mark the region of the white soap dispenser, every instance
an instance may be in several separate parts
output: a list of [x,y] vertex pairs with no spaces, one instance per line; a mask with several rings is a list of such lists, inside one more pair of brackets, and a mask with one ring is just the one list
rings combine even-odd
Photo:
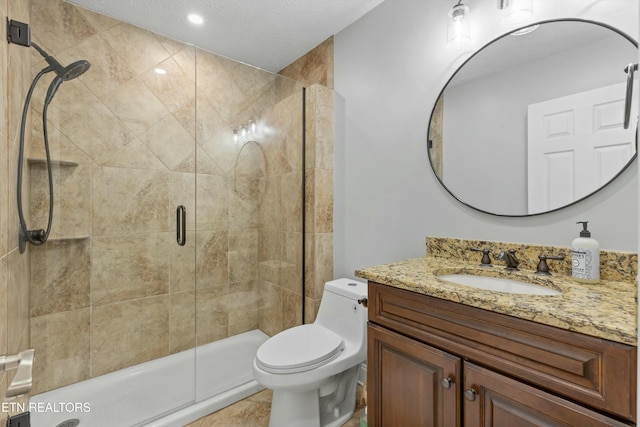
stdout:
[[600,276],[600,268],[599,263],[600,253],[599,244],[596,240],[591,238],[591,234],[587,228],[588,221],[580,221],[576,224],[583,224],[583,230],[580,232],[580,236],[572,241],[572,276],[577,281],[585,283],[598,283]]

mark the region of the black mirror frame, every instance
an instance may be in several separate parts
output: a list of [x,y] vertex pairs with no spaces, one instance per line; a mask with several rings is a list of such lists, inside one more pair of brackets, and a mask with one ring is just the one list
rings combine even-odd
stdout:
[[574,18],[557,19],[545,20],[531,23],[503,34],[496,38],[485,44],[462,63],[455,71],[447,81],[438,95],[435,102],[429,118],[429,124],[427,134],[427,150],[429,161],[432,171],[440,184],[453,198],[462,204],[475,210],[490,215],[502,217],[527,217],[536,216],[558,211],[565,208],[572,206],[592,196],[608,186],[627,170],[631,164],[635,161],[638,155],[638,126],[640,119],[636,119],[636,130],[635,141],[636,151],[634,155],[620,171],[606,183],[587,195],[570,203],[563,206],[542,212],[522,214],[523,215],[505,214],[490,212],[473,206],[463,201],[452,192],[444,183],[436,172],[431,155],[431,150],[432,142],[430,136],[431,126],[437,103],[451,81],[464,66],[488,46],[507,36],[516,31],[536,25],[557,22],[577,22],[593,24],[606,28],[617,33],[625,38],[630,42],[638,49],[638,42],[627,34],[620,30],[607,24],[596,21]]

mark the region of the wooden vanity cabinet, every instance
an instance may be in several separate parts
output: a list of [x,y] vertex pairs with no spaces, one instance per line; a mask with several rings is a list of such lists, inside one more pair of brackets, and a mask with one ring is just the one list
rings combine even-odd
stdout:
[[635,426],[636,383],[636,348],[520,319],[383,285],[369,282],[368,369],[368,409],[369,425],[377,427],[414,426],[470,427],[585,426]]

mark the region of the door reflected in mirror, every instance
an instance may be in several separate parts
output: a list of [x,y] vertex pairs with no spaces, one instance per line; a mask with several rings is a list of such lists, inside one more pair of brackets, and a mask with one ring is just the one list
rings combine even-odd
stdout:
[[534,215],[559,209],[588,197],[615,179],[636,158],[636,140],[637,98],[632,101],[632,127],[623,129],[626,80],[625,66],[637,62],[637,43],[625,34],[602,24],[580,20],[541,22],[536,30],[522,35],[505,35],[493,41],[476,53],[459,68],[442,91],[432,111],[429,129],[429,156],[434,172],[442,184],[456,199],[478,210],[497,215],[512,216]]

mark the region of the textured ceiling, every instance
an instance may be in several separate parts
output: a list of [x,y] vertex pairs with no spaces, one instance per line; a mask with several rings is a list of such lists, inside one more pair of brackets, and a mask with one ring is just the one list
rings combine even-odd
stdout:
[[[345,28],[379,4],[384,0],[67,0],[69,2],[175,39],[195,44],[205,49],[270,71],[277,72],[331,36]],[[197,26],[189,23],[185,17],[191,13],[200,14],[204,19],[204,24]]]

